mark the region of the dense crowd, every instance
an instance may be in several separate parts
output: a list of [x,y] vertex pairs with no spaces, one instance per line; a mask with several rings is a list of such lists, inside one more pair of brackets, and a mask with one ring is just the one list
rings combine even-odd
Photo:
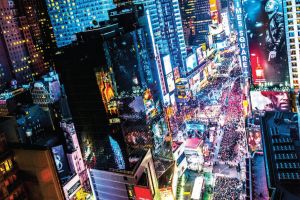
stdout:
[[242,133],[240,129],[239,128],[240,124],[240,120],[242,117],[241,93],[240,86],[240,80],[236,79],[230,91],[226,97],[223,95],[224,104],[222,112],[224,113],[226,117],[225,120],[225,124],[223,128],[222,128],[224,132],[220,147],[219,156],[223,161],[232,161],[236,156],[237,155],[236,146],[242,138]]
[[214,194],[213,199],[216,200],[235,200],[239,199],[239,194],[241,193],[242,187],[241,182],[236,178],[218,177],[216,179],[214,190]]
[[241,138],[241,132],[236,130],[236,128],[238,125],[238,123],[234,122],[232,123],[224,126],[223,129],[224,132],[219,152],[219,155],[222,161],[231,161],[236,157],[237,153],[236,146]]

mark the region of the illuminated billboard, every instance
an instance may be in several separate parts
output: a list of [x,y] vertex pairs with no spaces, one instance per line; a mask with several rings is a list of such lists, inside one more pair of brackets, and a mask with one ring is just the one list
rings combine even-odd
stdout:
[[153,199],[152,196],[150,189],[144,187],[138,186],[134,186],[134,189],[136,200],[151,200]]
[[165,72],[165,74],[168,74],[172,72],[172,68],[171,64],[170,55],[166,55],[168,56],[164,56],[163,59],[164,66]]
[[199,49],[198,47],[196,51],[198,64],[199,66],[201,62],[204,61],[204,56],[202,50],[202,49],[200,46]]
[[282,1],[278,0],[248,0],[243,2],[243,6],[245,13],[245,19],[249,46],[250,60],[252,72],[252,78],[253,84],[258,84],[262,82],[270,82],[276,85],[290,82],[289,81],[289,71],[287,57],[286,37],[285,34],[284,18],[282,6]]
[[197,68],[197,63],[196,54],[193,54],[191,55],[186,58],[186,62],[187,72],[188,72],[192,71],[196,66]]
[[168,91],[171,92],[175,90],[175,85],[173,75],[174,74],[170,73],[167,75],[167,79]]
[[152,118],[157,114],[157,109],[156,109],[152,94],[150,90],[151,89],[147,89],[144,93],[143,98],[143,100],[145,108],[146,114],[147,119]]
[[138,125],[134,126],[124,126],[123,128],[123,132],[125,136],[125,138],[126,144],[130,145],[132,147],[137,148],[135,147],[147,146],[151,147],[153,143],[152,140],[152,135],[148,129],[146,125]]
[[119,117],[124,120],[127,121],[139,121],[144,120],[146,116],[145,113],[145,108],[144,101],[142,96],[137,96],[135,97],[129,97],[121,99],[118,103],[119,111]]
[[255,111],[290,111],[290,103],[289,96],[288,92],[274,91],[251,91],[250,93],[252,106],[252,110]]
[[52,151],[54,159],[56,166],[57,171],[61,179],[67,177],[69,174],[69,169],[66,158],[62,144],[58,146],[52,147]]

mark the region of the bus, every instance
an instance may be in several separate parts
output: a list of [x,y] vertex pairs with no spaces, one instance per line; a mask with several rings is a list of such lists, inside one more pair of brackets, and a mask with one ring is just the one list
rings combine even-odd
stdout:
[[191,200],[198,200],[202,199],[202,194],[204,191],[205,186],[204,183],[204,178],[199,176],[199,177],[196,178],[194,182],[193,190],[192,191]]

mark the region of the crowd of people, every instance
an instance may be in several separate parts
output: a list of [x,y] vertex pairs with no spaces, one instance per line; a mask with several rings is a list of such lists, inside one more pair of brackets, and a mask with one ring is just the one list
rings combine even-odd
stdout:
[[222,111],[226,117],[224,125],[225,124],[222,128],[223,132],[224,132],[220,147],[219,156],[222,161],[233,161],[237,155],[237,145],[242,138],[242,134],[243,134],[241,127],[240,129],[241,124],[240,121],[242,118],[242,110],[241,97],[240,80],[238,77],[233,83],[233,84],[226,96],[221,96],[223,97],[224,105]]
[[240,181],[236,178],[221,177],[217,177],[215,183],[213,200],[235,200],[239,199],[239,196],[242,190],[242,185]]
[[238,143],[241,138],[241,132],[236,130],[236,128],[238,125],[238,123],[234,122],[233,123],[226,125],[223,128],[224,133],[223,136],[219,152],[219,156],[222,161],[233,161],[237,154],[237,149],[236,147]]

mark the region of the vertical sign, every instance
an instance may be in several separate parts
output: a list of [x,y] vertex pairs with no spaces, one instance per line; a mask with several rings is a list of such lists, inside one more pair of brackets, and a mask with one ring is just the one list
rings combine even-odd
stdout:
[[249,75],[249,63],[248,58],[249,60],[248,52],[246,35],[245,30],[245,26],[243,14],[242,9],[242,5],[241,0],[234,0],[235,13],[236,17],[236,23],[238,34],[238,42],[240,50],[240,56],[242,68],[242,70],[244,77],[248,77]]

